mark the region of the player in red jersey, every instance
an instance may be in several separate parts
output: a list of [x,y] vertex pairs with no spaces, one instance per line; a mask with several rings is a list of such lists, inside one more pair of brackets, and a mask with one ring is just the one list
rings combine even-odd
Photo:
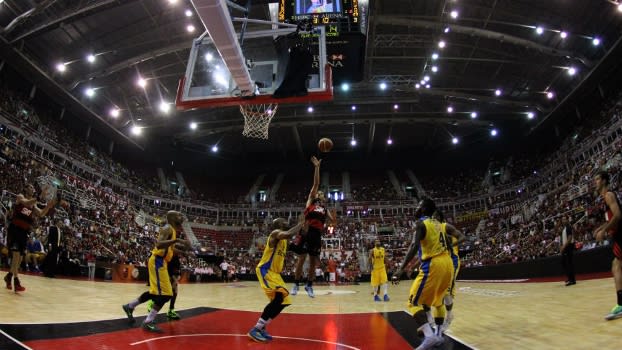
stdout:
[[609,174],[605,171],[599,171],[594,178],[596,190],[604,200],[606,209],[605,217],[607,222],[602,225],[595,231],[594,236],[600,242],[609,236],[613,242],[612,246],[613,248],[614,258],[612,264],[612,271],[617,294],[617,304],[606,317],[607,321],[622,317],[622,223],[622,215],[620,207],[620,203],[615,193],[609,190]]
[[11,221],[7,231],[7,245],[12,255],[10,270],[8,274],[4,277],[7,289],[14,289],[15,293],[25,291],[25,289],[21,284],[18,275],[19,268],[26,251],[27,238],[36,218],[45,216],[51,208],[56,205],[57,199],[50,200],[44,209],[40,209],[37,205],[37,200],[34,195],[36,190],[33,185],[29,184],[24,187],[24,194],[18,194],[16,200]]
[[314,270],[318,263],[321,250],[321,237],[326,219],[333,221],[332,214],[328,211],[324,205],[325,197],[323,192],[318,190],[320,182],[320,167],[321,161],[314,156],[310,159],[314,166],[314,179],[312,188],[309,194],[304,213],[305,219],[306,235],[304,232],[299,234],[296,238],[290,249],[298,255],[295,272],[295,284],[291,292],[292,296],[297,294],[302,277],[303,266],[307,255],[309,256],[309,263],[307,281],[305,288],[309,297],[314,298],[313,286],[313,282],[315,278]]

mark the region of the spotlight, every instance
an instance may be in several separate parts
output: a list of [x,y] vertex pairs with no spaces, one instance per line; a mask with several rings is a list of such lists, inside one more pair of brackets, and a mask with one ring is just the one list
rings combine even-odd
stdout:
[[170,111],[170,107],[171,107],[169,103],[163,100],[163,101],[160,102],[159,107],[160,111],[164,113],[168,113]]
[[459,11],[454,10],[450,12],[450,14],[451,18],[455,19],[458,18],[459,13],[457,12]]
[[168,0],[169,3],[174,5],[175,4],[179,1],[177,0]]
[[498,135],[498,133],[497,129],[493,129],[490,131],[490,135],[493,136],[493,137]]
[[206,61],[209,62],[213,60],[213,55],[210,53],[206,53],[205,56]]
[[90,53],[87,57],[87,61],[90,63],[94,63],[96,59],[95,55],[91,54]]
[[382,81],[379,86],[381,90],[386,90],[387,86],[387,84],[383,82]]
[[109,113],[111,117],[116,118],[120,115],[120,110],[117,108],[112,108]]
[[66,64],[64,63],[60,63],[56,65],[57,72],[58,71],[62,73],[66,71]]
[[399,106],[398,104],[394,104],[393,109],[396,110],[400,107]]
[[452,143],[455,145],[459,143],[459,139],[457,137],[453,137],[452,139]]
[[446,44],[447,43],[443,40],[441,40],[440,42],[439,40],[438,47],[442,49],[443,48],[445,48]]
[[390,138],[387,139],[387,144],[390,145],[394,144],[393,143],[393,140]]
[[195,29],[196,29],[194,25],[190,24],[186,27],[187,32],[191,33],[195,31]]
[[95,89],[91,88],[87,88],[86,90],[85,88],[85,95],[90,98],[92,98],[95,94]]
[[217,145],[213,145],[211,148],[211,150],[213,153],[217,153],[219,149]]
[[418,89],[420,89],[421,86],[418,82],[416,85],[415,83],[415,88]]
[[622,3],[620,3],[617,8],[619,12],[622,12]]
[[576,68],[572,67],[568,68],[568,73],[570,76],[574,76],[576,73]]
[[448,106],[450,107],[447,107],[447,112],[449,113],[453,113],[454,110],[452,106]]
[[502,92],[500,89],[496,89],[495,91],[495,95],[497,96],[501,96]]
[[567,32],[563,31],[560,32],[560,37],[563,39],[567,38],[568,35]]
[[144,78],[140,77],[139,77],[137,81],[137,85],[142,88],[145,88],[147,84],[147,82]]
[[449,27],[445,27],[444,32],[445,33],[449,33],[450,32],[450,28]]
[[553,99],[554,95],[554,93],[552,92],[547,92],[546,96],[547,96],[548,99]]
[[425,80],[421,80],[420,83],[421,85],[425,85],[426,83],[426,81]]
[[134,125],[131,129],[131,133],[134,135],[138,136],[138,135],[142,134],[142,128],[138,126]]
[[534,119],[535,115],[536,114],[532,112],[528,112],[527,114],[527,118],[531,120],[532,119]]
[[431,69],[431,71],[435,73],[438,72],[438,67],[436,66],[432,66]]
[[597,38],[593,38],[592,42],[593,46],[599,46],[601,42],[599,38],[595,37]]
[[430,77],[426,75],[423,80],[426,82],[428,82],[430,79]]
[[536,29],[536,33],[539,35],[543,34],[544,30],[543,28],[538,26]]
[[357,144],[357,143],[356,139],[353,138],[350,142],[351,146],[356,146]]
[[430,89],[431,85],[430,87],[430,84],[427,84],[425,85],[426,89]]
[[470,113],[470,117],[473,119],[477,118],[478,117],[478,113],[474,111]]
[[342,83],[341,86],[342,91],[348,91],[350,87],[348,83]]
[[194,14],[193,13],[190,9],[186,9],[188,10],[185,10],[185,15],[186,17],[190,17]]
[[311,113],[315,110],[314,109],[312,106],[309,106],[307,109],[308,112]]
[[439,57],[438,53],[433,53],[431,57],[432,57],[432,60],[437,60]]
[[351,108],[352,111],[356,111],[357,107],[354,105],[352,105]]
[[195,122],[191,122],[189,126],[191,130],[196,130],[198,128],[198,124]]

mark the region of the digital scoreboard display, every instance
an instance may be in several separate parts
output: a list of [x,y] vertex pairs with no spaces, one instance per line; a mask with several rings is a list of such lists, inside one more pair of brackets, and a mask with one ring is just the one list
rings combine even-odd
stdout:
[[293,23],[304,20],[309,20],[315,25],[325,25],[339,22],[344,19],[348,19],[353,23],[359,23],[359,9],[358,0],[279,0],[279,7],[278,18],[279,22],[289,23]]

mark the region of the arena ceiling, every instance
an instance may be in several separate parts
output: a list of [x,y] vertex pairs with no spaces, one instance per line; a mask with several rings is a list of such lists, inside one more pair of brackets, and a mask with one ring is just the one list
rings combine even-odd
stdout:
[[[619,61],[622,8],[616,1],[598,0],[583,1],[473,0],[410,0],[370,1],[363,82],[351,84],[348,92],[335,87],[335,101],[317,106],[312,114],[306,111],[307,106],[282,105],[273,121],[269,142],[244,139],[241,134],[242,119],[237,108],[161,112],[160,100],[174,101],[179,78],[184,74],[192,40],[204,31],[188,0],[40,0],[0,0],[1,49],[3,58],[30,76],[37,85],[88,122],[114,137],[140,145],[173,143],[208,154],[213,144],[229,154],[275,152],[298,157],[310,152],[320,137],[332,137],[338,151],[362,150],[369,153],[418,148],[431,149],[457,147],[512,135],[524,135],[551,115],[604,65],[616,65]],[[251,1],[250,18],[269,19],[268,1]],[[143,126],[143,136],[131,135],[130,128],[134,124]],[[136,86],[137,76],[149,77],[145,90]],[[121,109],[118,117],[109,114],[114,105]],[[265,28],[250,24],[246,32]],[[197,131],[188,130],[191,122],[198,123]],[[94,97],[84,94],[89,87],[94,88]],[[358,141],[355,149],[349,144],[352,138]],[[247,1],[235,0],[239,5],[246,6]],[[194,25],[195,32],[188,32],[188,25]],[[417,87],[427,75],[430,79]],[[57,70],[62,62],[65,72]],[[454,137],[460,142],[452,146]],[[394,144],[386,145],[390,137]]]

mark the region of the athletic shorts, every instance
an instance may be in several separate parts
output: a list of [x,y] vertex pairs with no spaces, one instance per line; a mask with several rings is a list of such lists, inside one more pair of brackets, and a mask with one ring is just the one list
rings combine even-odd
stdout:
[[155,255],[151,255],[148,262],[149,280],[149,293],[153,295],[172,296],[173,292],[172,286],[170,280],[166,262],[163,257]]
[[381,285],[387,283],[388,281],[386,270],[385,268],[381,268],[379,269],[373,269],[371,275],[371,285],[372,287],[376,287]]
[[262,271],[258,266],[256,269],[256,274],[259,280],[261,286],[269,300],[272,301],[275,297],[277,293],[281,293],[283,297],[282,305],[291,305],[291,300],[289,297],[289,292],[286,288],[283,280],[281,275],[270,270]]
[[455,283],[460,267],[460,261],[458,256],[452,254],[451,256],[454,269],[453,274],[452,281],[448,291],[451,296],[454,297],[455,295]]
[[167,264],[168,271],[170,276],[177,276],[181,275],[181,264],[180,260],[178,256],[174,255],[172,259]]
[[10,251],[18,251],[21,255],[25,255],[27,247],[27,243],[29,231],[21,228],[11,223],[8,228],[7,233],[7,245]]
[[413,314],[418,311],[420,306],[425,305],[431,307],[437,307],[443,305],[443,299],[447,292],[451,284],[454,270],[453,264],[449,254],[443,254],[421,262],[419,273],[412,285],[410,290],[409,303],[409,309]]
[[313,228],[309,227],[306,235],[298,234],[292,243],[289,244],[289,250],[299,255],[304,254],[308,254],[311,256],[319,256],[321,251],[321,231]]

